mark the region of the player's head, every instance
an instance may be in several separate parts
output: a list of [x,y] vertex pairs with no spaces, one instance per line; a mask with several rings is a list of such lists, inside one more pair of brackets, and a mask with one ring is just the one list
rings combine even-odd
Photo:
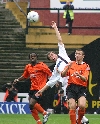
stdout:
[[37,62],[37,59],[38,57],[36,53],[30,53],[29,56],[30,62],[33,64]]
[[51,51],[52,52],[48,52],[47,55],[47,59],[53,62],[56,62],[58,58],[58,56],[55,52]]
[[77,62],[82,62],[85,55],[84,51],[81,49],[77,49],[75,53],[75,57]]

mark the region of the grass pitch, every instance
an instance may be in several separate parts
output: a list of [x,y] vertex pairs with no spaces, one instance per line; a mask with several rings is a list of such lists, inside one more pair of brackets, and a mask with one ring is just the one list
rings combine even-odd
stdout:
[[[0,114],[0,124],[36,124],[36,123],[31,115],[32,114],[21,114],[23,115],[19,114]],[[70,124],[69,115],[67,114],[51,114],[47,123],[48,124]],[[86,116],[89,120],[89,124],[100,124],[100,115],[88,114],[86,114]],[[41,121],[42,119],[42,115],[40,115]]]

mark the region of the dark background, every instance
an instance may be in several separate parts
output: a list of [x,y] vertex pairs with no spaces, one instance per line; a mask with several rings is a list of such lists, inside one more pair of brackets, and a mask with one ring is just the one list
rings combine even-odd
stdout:
[[[100,38],[97,39],[89,44],[82,48],[84,51],[85,52],[85,56],[84,61],[88,64],[90,65],[91,73],[92,73],[92,77],[90,79],[89,77],[89,82],[87,95],[88,107],[86,111],[88,112],[86,113],[93,113],[97,108],[97,107],[96,105],[93,109],[92,104],[92,102],[95,101],[100,101],[98,100],[99,94],[99,92],[100,88],[99,90],[100,80]],[[69,56],[71,59],[72,60],[76,59],[74,57],[74,53],[73,53]],[[90,90],[91,88],[91,90],[93,94],[94,95],[91,95]],[[97,84],[96,86],[92,87],[91,86],[95,85],[93,84]]]
[[[99,95],[100,73],[100,38],[97,39],[91,43],[82,48],[84,50],[85,54],[85,56],[84,61],[88,64],[90,65],[91,71],[91,77],[89,77],[89,81],[88,88],[87,96],[88,106],[86,110],[87,113],[92,113],[97,109],[97,105],[94,107],[93,108],[92,102],[95,101],[99,101],[98,99]],[[53,108],[53,104],[54,96],[56,89],[55,91],[55,87],[51,88],[48,89],[48,90],[43,93],[43,98],[41,102],[42,106],[46,109],[49,108]],[[28,93],[29,91],[30,83],[30,79],[27,80],[23,82],[18,82],[16,85],[17,90],[18,88],[19,93]],[[72,54],[68,56],[72,59],[70,60],[75,60],[74,53],[72,53]],[[55,64],[54,63],[51,67],[50,65],[50,69],[53,70]],[[94,86],[92,85],[97,84]],[[92,95],[91,93],[92,91]]]

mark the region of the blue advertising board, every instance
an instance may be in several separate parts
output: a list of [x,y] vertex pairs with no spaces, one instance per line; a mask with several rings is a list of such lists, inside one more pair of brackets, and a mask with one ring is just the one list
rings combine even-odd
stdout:
[[0,102],[0,114],[30,114],[29,103],[23,102]]

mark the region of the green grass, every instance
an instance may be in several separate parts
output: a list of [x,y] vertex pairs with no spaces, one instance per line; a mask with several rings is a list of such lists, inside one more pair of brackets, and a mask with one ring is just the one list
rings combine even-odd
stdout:
[[[18,114],[19,115],[15,114],[0,114],[0,124],[36,124],[36,123],[32,117],[31,114],[24,114],[20,115]],[[50,116],[48,121],[47,124],[70,124],[69,117],[67,114],[53,114],[51,115]],[[88,124],[100,124],[100,115],[88,114],[86,114],[86,116],[89,120],[90,123]],[[40,115],[41,120],[42,118],[42,116]]]

